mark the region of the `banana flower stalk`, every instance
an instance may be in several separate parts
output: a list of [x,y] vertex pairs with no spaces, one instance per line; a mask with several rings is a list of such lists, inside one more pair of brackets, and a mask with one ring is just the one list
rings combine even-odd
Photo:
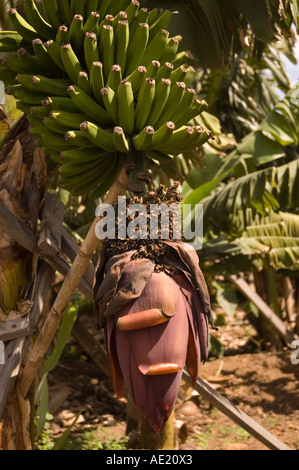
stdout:
[[136,405],[156,431],[160,432],[166,423],[174,407],[177,397],[184,367],[186,365],[193,385],[199,374],[200,363],[207,360],[209,347],[209,339],[208,322],[211,317],[210,302],[206,283],[201,271],[197,254],[191,246],[179,241],[159,241],[156,249],[160,251],[160,255],[153,254],[153,250],[140,249],[128,251],[114,256],[105,256],[104,248],[97,268],[94,287],[97,321],[100,328],[104,328],[107,350],[111,368],[114,387],[117,395],[122,398],[125,385]]

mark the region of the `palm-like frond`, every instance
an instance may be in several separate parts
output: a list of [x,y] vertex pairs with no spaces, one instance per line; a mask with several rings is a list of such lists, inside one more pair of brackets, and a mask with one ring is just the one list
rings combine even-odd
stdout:
[[214,275],[236,274],[242,271],[258,270],[273,267],[276,269],[285,269],[298,271],[299,267],[299,216],[295,214],[284,212],[276,213],[272,212],[266,217],[262,217],[258,215],[252,216],[252,212],[248,211],[252,224],[244,231],[240,237],[230,241],[227,236],[223,235],[219,237],[212,236],[205,244],[203,248],[199,253],[200,259],[205,265],[205,272]]
[[259,56],[265,46],[283,36],[290,38],[292,24],[295,24],[298,30],[298,15],[299,5],[298,0],[250,0],[148,0],[147,6],[151,7],[166,8],[180,13],[173,23],[174,28],[184,36],[185,46],[190,49],[201,65],[205,65],[208,68],[218,68],[233,59],[235,53],[239,53],[246,44],[250,49],[253,56]]

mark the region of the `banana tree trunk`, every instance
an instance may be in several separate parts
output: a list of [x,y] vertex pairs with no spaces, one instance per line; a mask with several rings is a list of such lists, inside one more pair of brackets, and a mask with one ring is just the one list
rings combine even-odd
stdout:
[[[46,185],[46,167],[43,153],[35,147],[34,142],[28,130],[23,128],[20,133],[4,146],[0,155],[0,202],[32,230],[36,229],[37,220]],[[26,297],[28,289],[34,277],[36,261],[32,254],[25,250],[6,234],[5,227],[0,227],[0,321],[5,321],[10,318],[15,318],[26,314],[21,308]],[[10,396],[5,410],[0,421],[0,449],[7,450],[22,450],[30,448],[30,440],[28,430],[30,411],[27,402],[21,398],[20,394],[16,388]],[[22,122],[27,126],[26,121]]]

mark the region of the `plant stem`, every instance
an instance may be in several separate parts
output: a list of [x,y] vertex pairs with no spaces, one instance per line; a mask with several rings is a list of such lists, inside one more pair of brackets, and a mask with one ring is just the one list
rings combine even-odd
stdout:
[[[100,221],[100,217],[96,217],[81,247],[63,284],[49,313],[48,314],[32,349],[31,350],[22,373],[19,380],[19,388],[23,396],[26,396],[42,362],[43,358],[51,343],[63,317],[63,314],[87,268],[91,258],[99,243],[95,233],[96,224]],[[128,186],[128,177],[125,169],[123,169],[117,179],[110,191],[105,200],[105,204],[113,204],[119,195],[125,194]]]
[[129,191],[135,195],[140,196],[144,196],[147,192],[147,187],[146,183],[148,180],[148,175],[146,169],[146,157],[145,152],[141,151],[132,150],[127,157],[127,170],[130,176],[130,182]]

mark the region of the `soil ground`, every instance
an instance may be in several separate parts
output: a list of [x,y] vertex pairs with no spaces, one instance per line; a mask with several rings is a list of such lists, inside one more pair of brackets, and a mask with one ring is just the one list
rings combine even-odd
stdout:
[[[254,337],[254,332],[250,324],[240,315],[233,319],[228,317],[224,326],[212,334],[220,340],[223,346],[223,357],[208,361],[202,368],[201,378],[207,380],[214,388],[293,450],[299,450],[299,366],[291,363],[291,351],[263,352],[258,350],[258,342]],[[50,408],[53,418],[49,423],[48,438],[52,439],[60,436],[73,422],[76,416],[80,416],[77,422],[63,448],[72,450],[107,449],[124,449],[133,447],[134,442],[126,437],[126,399],[118,400],[114,394],[112,384],[91,361],[72,339],[63,358],[49,377],[50,395]],[[176,407],[176,421],[178,432],[178,448],[188,450],[266,450],[265,446],[250,435],[183,383],[181,387]],[[44,436],[43,445],[47,447]]]

